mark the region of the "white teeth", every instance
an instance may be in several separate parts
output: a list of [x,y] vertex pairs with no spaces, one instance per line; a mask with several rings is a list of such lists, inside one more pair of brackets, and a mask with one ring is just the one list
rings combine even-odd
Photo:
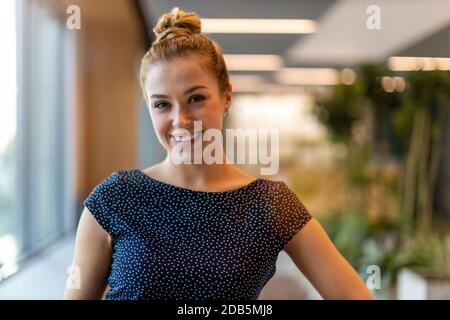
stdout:
[[193,137],[192,135],[182,136],[172,135],[173,140],[176,142],[184,142],[189,141],[196,138],[200,136],[201,132],[197,132]]
[[175,136],[174,139],[175,137],[175,141],[180,142],[188,141],[191,140],[191,136]]

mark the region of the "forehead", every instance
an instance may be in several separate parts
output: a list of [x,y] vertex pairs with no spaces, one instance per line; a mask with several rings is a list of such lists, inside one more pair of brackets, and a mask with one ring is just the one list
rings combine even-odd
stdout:
[[188,87],[195,85],[203,85],[209,88],[214,88],[216,84],[216,79],[197,61],[193,58],[176,58],[168,62],[159,62],[151,65],[147,72],[145,84],[149,94],[166,94],[185,90]]

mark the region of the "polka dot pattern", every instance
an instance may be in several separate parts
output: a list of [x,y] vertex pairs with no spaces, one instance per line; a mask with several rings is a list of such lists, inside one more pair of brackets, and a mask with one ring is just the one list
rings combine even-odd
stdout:
[[163,300],[196,299],[245,299],[256,300],[265,285],[275,273],[278,254],[290,240],[312,217],[294,193],[282,182],[260,178],[240,188],[221,192],[211,192],[191,190],[164,183],[148,176],[141,170],[117,170],[95,187],[84,203],[98,222],[112,236],[113,254],[108,279],[111,289],[105,298],[109,300],[143,300],[154,299]]

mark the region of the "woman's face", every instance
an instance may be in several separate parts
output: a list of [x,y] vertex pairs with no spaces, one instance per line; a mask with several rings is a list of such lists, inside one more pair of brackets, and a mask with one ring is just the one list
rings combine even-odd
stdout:
[[[201,121],[200,132],[212,128],[222,130],[223,113],[228,110],[231,100],[231,86],[225,95],[220,92],[216,78],[199,64],[194,56],[174,58],[168,63],[160,62],[151,66],[146,75],[145,88],[148,99],[150,115],[158,138],[163,147],[170,153],[174,147],[189,143],[193,145],[191,139],[197,139],[199,132],[194,132],[194,121]],[[186,129],[191,136],[186,136],[186,131],[181,129]]]

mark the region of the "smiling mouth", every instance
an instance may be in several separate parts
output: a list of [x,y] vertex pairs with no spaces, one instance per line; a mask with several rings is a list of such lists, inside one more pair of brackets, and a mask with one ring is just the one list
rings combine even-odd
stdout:
[[178,145],[184,145],[191,144],[200,139],[202,135],[202,131],[201,131],[196,132],[196,133],[188,135],[170,135],[170,139],[173,144]]

